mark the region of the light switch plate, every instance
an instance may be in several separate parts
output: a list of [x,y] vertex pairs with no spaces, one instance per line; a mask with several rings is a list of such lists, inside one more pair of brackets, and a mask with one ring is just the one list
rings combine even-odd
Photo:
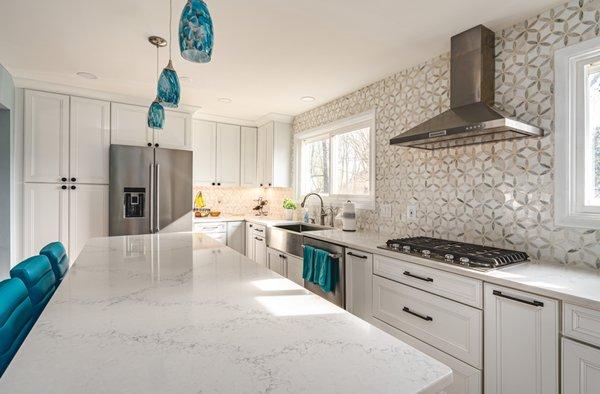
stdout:
[[391,204],[387,203],[382,203],[380,206],[380,216],[383,218],[390,218],[391,216]]
[[417,214],[417,209],[416,205],[408,205],[407,210],[407,220],[413,221],[411,220],[416,220]]

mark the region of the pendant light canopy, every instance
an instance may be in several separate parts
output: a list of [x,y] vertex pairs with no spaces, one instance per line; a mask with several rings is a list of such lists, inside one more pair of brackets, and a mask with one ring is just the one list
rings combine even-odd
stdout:
[[181,91],[179,79],[177,74],[173,67],[171,56],[172,52],[171,49],[172,45],[171,32],[172,10],[172,0],[170,1],[169,34],[169,63],[163,70],[158,81],[157,88],[157,98],[164,107],[176,108],[178,106],[180,99],[180,91]]
[[183,58],[190,61],[198,63],[206,63],[210,62],[212,53],[214,37],[212,20],[207,5],[201,0],[188,0],[182,12],[179,27],[179,39],[180,51]]
[[[148,112],[147,123],[149,127],[155,130],[159,130],[163,129],[165,120],[165,115],[163,106],[159,103],[158,96],[152,103],[149,108]],[[148,39],[151,44],[156,46],[157,51],[156,74],[158,77],[159,63],[159,48],[167,45],[166,40],[160,37],[156,36],[152,36],[148,38]]]

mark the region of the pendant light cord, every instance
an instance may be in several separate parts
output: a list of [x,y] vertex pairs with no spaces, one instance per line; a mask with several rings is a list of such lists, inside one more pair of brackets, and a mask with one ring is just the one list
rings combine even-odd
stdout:
[[160,46],[156,45],[157,52],[156,61],[156,80],[158,84],[159,76],[159,47]]
[[170,4],[169,21],[169,58],[170,62],[172,58],[172,48],[171,50],[172,44],[172,0],[170,0]]

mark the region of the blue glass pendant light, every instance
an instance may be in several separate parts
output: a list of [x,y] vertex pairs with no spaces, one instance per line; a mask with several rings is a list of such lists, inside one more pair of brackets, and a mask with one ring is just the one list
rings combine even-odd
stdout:
[[182,57],[187,60],[198,63],[206,63],[210,62],[212,53],[214,40],[212,19],[205,3],[201,0],[188,0],[181,14],[179,28],[179,44]]
[[[159,101],[156,97],[150,106],[148,112],[147,123],[149,127],[155,130],[159,130],[163,129],[165,120],[165,114],[163,106],[162,106]],[[156,74],[158,77],[159,65],[159,48],[165,46],[166,42],[163,38],[155,36],[151,36],[148,40],[157,47],[157,53]]]
[[172,0],[170,2],[169,38],[169,63],[163,70],[158,81],[157,88],[157,98],[164,107],[177,108],[180,100],[180,85],[178,76],[175,70],[174,70],[171,58],[171,42],[172,44],[171,35],[172,3]]

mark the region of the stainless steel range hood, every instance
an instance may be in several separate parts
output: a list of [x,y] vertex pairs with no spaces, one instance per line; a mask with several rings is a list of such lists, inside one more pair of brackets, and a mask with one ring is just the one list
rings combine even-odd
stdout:
[[545,135],[543,129],[508,117],[508,115],[494,108],[494,91],[495,69],[494,63],[495,33],[482,25],[451,37],[450,90],[450,109],[419,125],[391,139],[389,144],[433,150],[434,149],[484,143],[526,137],[537,137]]

